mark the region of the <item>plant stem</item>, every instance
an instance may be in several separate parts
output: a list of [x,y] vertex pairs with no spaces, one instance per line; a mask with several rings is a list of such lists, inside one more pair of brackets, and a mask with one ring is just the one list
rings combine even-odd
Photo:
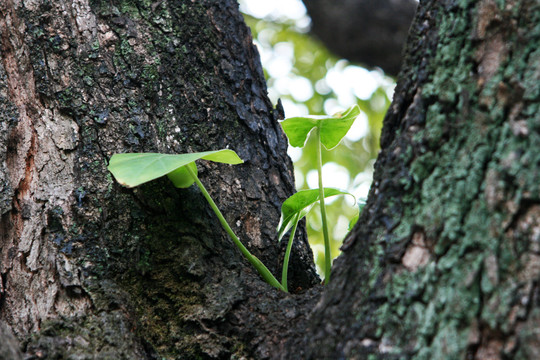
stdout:
[[288,272],[288,267],[290,255],[298,222],[300,213],[299,212],[296,216],[294,225],[292,228],[287,247],[286,252],[284,258],[282,273],[282,285],[285,290],[283,291],[288,292],[287,280]]
[[320,201],[319,199],[320,207],[324,239],[325,257],[325,277],[324,284],[328,284],[330,279],[331,265],[331,252],[328,231],[326,212],[324,196],[324,190],[322,178],[322,145],[320,137],[320,129],[319,127],[316,128],[317,142],[317,163],[318,175],[319,193]]
[[194,171],[187,166],[186,168],[195,181],[197,185],[210,205],[220,222],[222,226],[242,253],[247,259],[257,270],[266,282],[275,287],[283,291],[287,290],[282,286],[268,269],[256,256],[252,255],[235,234],[227,222],[224,217],[204,186],[198,178]]

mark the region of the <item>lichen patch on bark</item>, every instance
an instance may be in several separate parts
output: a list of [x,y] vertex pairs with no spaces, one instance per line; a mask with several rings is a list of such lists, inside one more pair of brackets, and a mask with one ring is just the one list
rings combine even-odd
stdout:
[[415,232],[412,237],[411,244],[408,246],[402,259],[402,263],[408,270],[413,271],[417,270],[418,268],[427,264],[430,260],[431,255],[424,238],[424,234],[421,232]]

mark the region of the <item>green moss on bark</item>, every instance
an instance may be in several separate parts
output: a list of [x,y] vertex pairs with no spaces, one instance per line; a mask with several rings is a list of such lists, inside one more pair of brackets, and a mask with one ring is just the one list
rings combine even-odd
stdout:
[[[538,199],[538,183],[539,143],[536,134],[527,131],[529,124],[538,122],[538,118],[510,113],[522,107],[527,93],[538,102],[537,86],[520,77],[518,67],[525,73],[537,67],[526,60],[534,54],[533,45],[540,35],[537,29],[520,30],[529,34],[526,41],[510,28],[500,30],[504,35],[504,46],[511,48],[502,57],[495,71],[487,75],[473,66],[481,51],[470,36],[476,32],[474,21],[465,19],[476,13],[481,5],[470,5],[451,14],[441,12],[438,18],[440,40],[434,57],[431,61],[431,75],[428,82],[422,85],[421,94],[426,107],[425,127],[415,134],[412,153],[418,154],[410,165],[412,190],[403,194],[404,213],[396,220],[400,225],[386,238],[389,242],[401,240],[408,231],[411,238],[416,229],[422,229],[426,242],[434,244],[429,250],[433,262],[412,272],[398,272],[389,278],[385,288],[387,303],[377,311],[378,334],[392,346],[397,355],[406,349],[418,359],[462,358],[488,342],[485,337],[493,336],[510,337],[514,330],[509,319],[522,288],[527,286],[527,282],[519,281],[516,276],[521,270],[512,265],[521,263],[531,240],[524,238],[511,249],[508,230],[526,199]],[[500,10],[501,18],[518,20],[515,14]],[[484,41],[488,42],[501,33],[488,33]],[[514,350],[510,347],[499,351],[509,357]],[[522,134],[515,121],[521,118]],[[480,340],[470,339],[478,331]],[[513,95],[506,94],[505,89],[513,89]],[[530,75],[537,82],[538,74]],[[485,78],[479,87],[479,78]]]
[[376,165],[375,180],[366,206],[353,232],[345,242],[343,255],[338,259],[333,280],[310,321],[310,340],[318,346],[308,347],[307,356],[357,358],[406,359],[452,359],[489,357],[491,353],[504,358],[533,353],[538,348],[522,330],[537,320],[526,310],[536,296],[537,286],[530,276],[540,276],[540,269],[531,265],[538,260],[536,240],[530,229],[540,229],[539,221],[532,218],[538,214],[540,147],[538,132],[538,115],[533,112],[540,100],[536,84],[540,79],[536,49],[540,36],[538,6],[526,1],[428,1],[420,4],[406,52],[406,61],[381,136],[382,152]]

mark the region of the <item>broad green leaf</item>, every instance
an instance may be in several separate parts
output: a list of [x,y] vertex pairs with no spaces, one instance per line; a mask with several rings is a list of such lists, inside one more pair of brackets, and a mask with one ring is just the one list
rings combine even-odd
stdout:
[[341,114],[337,114],[331,118],[320,120],[320,140],[326,149],[330,150],[337,146],[346,134],[360,113],[360,109],[357,104]]
[[307,140],[309,134],[313,128],[317,126],[317,119],[310,117],[292,117],[288,118],[281,122],[282,127],[288,138],[291,146],[296,147],[304,147]]
[[[222,150],[183,154],[136,153],[132,153],[116,154],[111,157],[108,168],[120,184],[129,187],[134,187],[168,174],[197,160],[201,159],[230,164],[238,164],[243,162],[234,151],[226,149]],[[182,171],[171,176],[178,181],[178,184],[183,185],[187,184]]]
[[320,131],[320,142],[329,150],[337,146],[342,139],[347,133],[357,117],[360,113],[360,109],[357,104],[343,112],[330,116],[317,116],[295,117],[288,118],[281,122],[284,131],[289,139],[291,146],[296,147],[303,147],[307,140],[309,134],[315,127],[319,127]]
[[[295,220],[299,221],[308,213],[316,202],[320,200],[319,189],[311,189],[307,190],[300,190],[282,203],[280,223],[278,227],[278,240],[280,241],[284,235],[294,224]],[[324,198],[339,195],[348,195],[355,197],[348,192],[333,188],[324,188]]]

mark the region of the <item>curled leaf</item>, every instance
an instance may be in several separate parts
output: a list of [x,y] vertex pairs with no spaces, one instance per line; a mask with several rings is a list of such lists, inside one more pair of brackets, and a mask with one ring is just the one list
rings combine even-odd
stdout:
[[316,127],[318,119],[311,117],[292,117],[288,118],[281,122],[281,125],[289,140],[290,145],[294,147],[304,147],[307,140],[308,136],[312,129]]
[[[284,235],[295,223],[303,218],[311,209],[316,202],[320,200],[320,196],[319,189],[311,189],[307,190],[300,190],[282,203],[280,224],[278,226],[278,240],[280,240]],[[339,195],[348,195],[355,197],[348,192],[333,188],[324,188],[324,198]]]
[[191,162],[167,174],[167,176],[173,183],[175,187],[180,188],[187,188],[193,184],[195,180],[188,170],[188,166],[196,175],[198,172],[195,162]]

